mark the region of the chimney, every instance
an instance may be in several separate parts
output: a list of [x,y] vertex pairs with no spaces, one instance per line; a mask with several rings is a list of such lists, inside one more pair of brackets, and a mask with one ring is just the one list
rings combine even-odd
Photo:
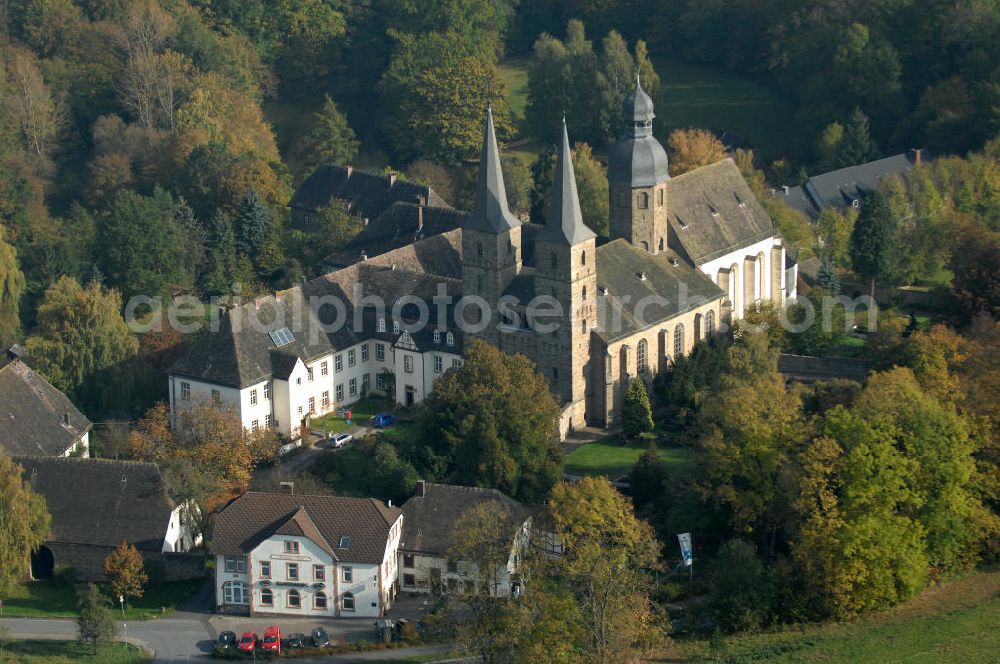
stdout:
[[282,491],[288,495],[294,495],[294,481],[283,481],[279,483],[279,485]]
[[392,171],[387,174],[388,175],[389,183],[390,188],[394,186],[397,180],[397,172],[393,171]]
[[68,411],[65,411],[62,416],[62,420],[63,424],[68,425],[70,421],[70,416]]
[[418,205],[422,206],[426,206],[428,201],[428,197],[425,195],[421,194],[417,196],[418,204]]
[[910,150],[911,161],[916,165],[920,165],[922,162],[922,149],[915,148]]
[[417,494],[415,494],[419,497],[426,497],[427,493],[427,484],[425,480],[419,480],[417,483]]
[[365,250],[362,250],[360,254],[360,262],[364,262],[368,260],[367,254]]
[[418,207],[418,231],[422,230],[423,226],[423,206],[419,206],[421,207]]
[[350,178],[353,172],[353,167],[352,165],[348,165],[344,168],[346,168],[346,178]]
[[783,194],[788,197],[790,188],[786,185],[782,185]]

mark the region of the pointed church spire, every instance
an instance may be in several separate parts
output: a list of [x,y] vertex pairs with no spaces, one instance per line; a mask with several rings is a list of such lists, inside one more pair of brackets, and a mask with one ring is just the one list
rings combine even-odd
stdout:
[[497,234],[507,231],[519,225],[519,221],[509,211],[501,167],[492,114],[492,108],[488,107],[485,123],[483,143],[479,168],[479,175],[475,206],[466,224],[469,229]]
[[553,194],[550,217],[540,238],[546,241],[574,245],[597,236],[583,223],[567,129],[564,117],[562,129],[562,139],[559,151],[558,162],[553,185]]

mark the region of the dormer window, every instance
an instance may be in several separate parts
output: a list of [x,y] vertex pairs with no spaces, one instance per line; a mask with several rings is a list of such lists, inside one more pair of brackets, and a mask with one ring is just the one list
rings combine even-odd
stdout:
[[395,334],[399,334],[400,332],[400,325],[398,321],[394,321],[393,324],[393,333]]
[[454,345],[454,336],[452,332],[448,330],[446,337],[446,343],[449,347]]
[[382,333],[386,332],[386,321],[383,319],[379,319],[378,322],[378,332]]
[[441,334],[439,330],[435,330],[433,333],[433,343],[436,344],[440,344],[441,340]]

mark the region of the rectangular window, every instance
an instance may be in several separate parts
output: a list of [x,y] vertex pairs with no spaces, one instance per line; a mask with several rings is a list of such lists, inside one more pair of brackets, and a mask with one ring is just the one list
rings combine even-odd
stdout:
[[453,368],[457,368],[461,367],[461,360],[456,358],[452,360],[452,366]]
[[266,579],[270,579],[271,575],[271,565],[270,561],[260,561],[260,577]]
[[403,559],[403,566],[406,568],[414,568],[415,564],[414,555],[410,554],[404,554]]
[[328,361],[323,361],[321,364],[321,375],[324,376],[328,375]]
[[322,394],[322,408],[325,410],[329,408],[330,402],[329,391],[324,391]]
[[298,554],[300,551],[299,542],[295,541],[284,541],[284,553]]
[[313,382],[314,378],[314,373],[313,368],[309,367],[308,369],[307,367],[307,378],[308,382]]
[[270,382],[266,382],[264,386],[264,392],[263,397],[265,400],[269,400],[271,396],[271,386]]
[[289,608],[301,608],[301,596],[299,592],[295,590],[290,590],[286,596],[287,600],[287,604]]
[[286,576],[287,580],[293,581],[297,581],[299,577],[298,563],[286,563]]
[[181,401],[190,401],[191,393],[190,384],[186,382],[181,382],[180,386],[181,392]]
[[362,377],[362,386],[361,388],[362,394],[367,394],[370,389],[370,375],[366,373]]
[[439,355],[434,355],[434,369],[435,373],[441,373],[443,369],[443,358]]
[[357,379],[352,377],[349,381],[349,396],[353,397],[357,395]]
[[246,559],[242,556],[225,556],[225,572],[244,574],[246,573]]
[[361,346],[361,358],[362,362],[367,362],[369,359],[369,345],[366,343]]
[[272,415],[266,413],[265,418],[265,426],[270,429],[273,425],[273,420]]
[[322,565],[313,565],[313,577],[314,581],[325,581],[325,567]]
[[347,583],[353,583],[353,570],[351,566],[343,566],[342,569],[342,580]]
[[413,357],[407,354],[404,358],[404,371],[407,373],[413,373]]
[[258,419],[254,419],[251,423],[251,429],[254,433],[259,431],[259,421]]
[[356,351],[353,349],[348,349],[348,366],[353,367],[356,363]]
[[316,411],[315,406],[315,398],[311,396],[308,400],[308,406],[310,415],[311,414],[315,414]]
[[335,388],[335,399],[338,403],[342,401],[344,397],[344,393],[343,384],[338,384]]
[[415,574],[403,574],[403,586],[409,588],[415,588]]
[[385,361],[385,345],[380,343],[376,343],[376,361]]
[[334,359],[334,368],[336,372],[341,372],[343,369],[343,358],[341,354],[337,354]]
[[257,390],[253,388],[250,392],[250,405],[252,406],[257,405],[258,401],[257,394]]
[[387,374],[384,372],[379,372],[376,376],[376,389],[380,392],[385,392],[387,388]]

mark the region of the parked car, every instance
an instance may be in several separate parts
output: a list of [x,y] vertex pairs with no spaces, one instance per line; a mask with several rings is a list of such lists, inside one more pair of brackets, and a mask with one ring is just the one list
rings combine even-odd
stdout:
[[236,634],[231,631],[223,631],[218,634],[215,644],[215,648],[216,652],[224,652],[235,648],[237,640]]
[[371,418],[371,425],[376,429],[383,429],[392,425],[395,421],[394,415],[387,413],[380,413]]
[[281,646],[281,632],[279,626],[270,626],[265,630],[261,644],[261,649],[264,651],[274,652],[280,654]]
[[330,645],[330,641],[329,636],[325,629],[321,627],[318,627],[313,630],[311,634],[311,638],[313,646],[318,648],[321,647],[326,647]]
[[253,652],[256,648],[259,640],[258,635],[254,632],[245,632],[241,637],[237,645],[238,650],[244,652]]
[[334,449],[337,449],[344,446],[349,442],[353,440],[353,435],[346,433],[334,434],[332,433],[328,435],[327,442],[327,447]]
[[286,648],[291,649],[297,649],[305,647],[307,644],[307,640],[304,634],[300,633],[292,633],[286,637]]

